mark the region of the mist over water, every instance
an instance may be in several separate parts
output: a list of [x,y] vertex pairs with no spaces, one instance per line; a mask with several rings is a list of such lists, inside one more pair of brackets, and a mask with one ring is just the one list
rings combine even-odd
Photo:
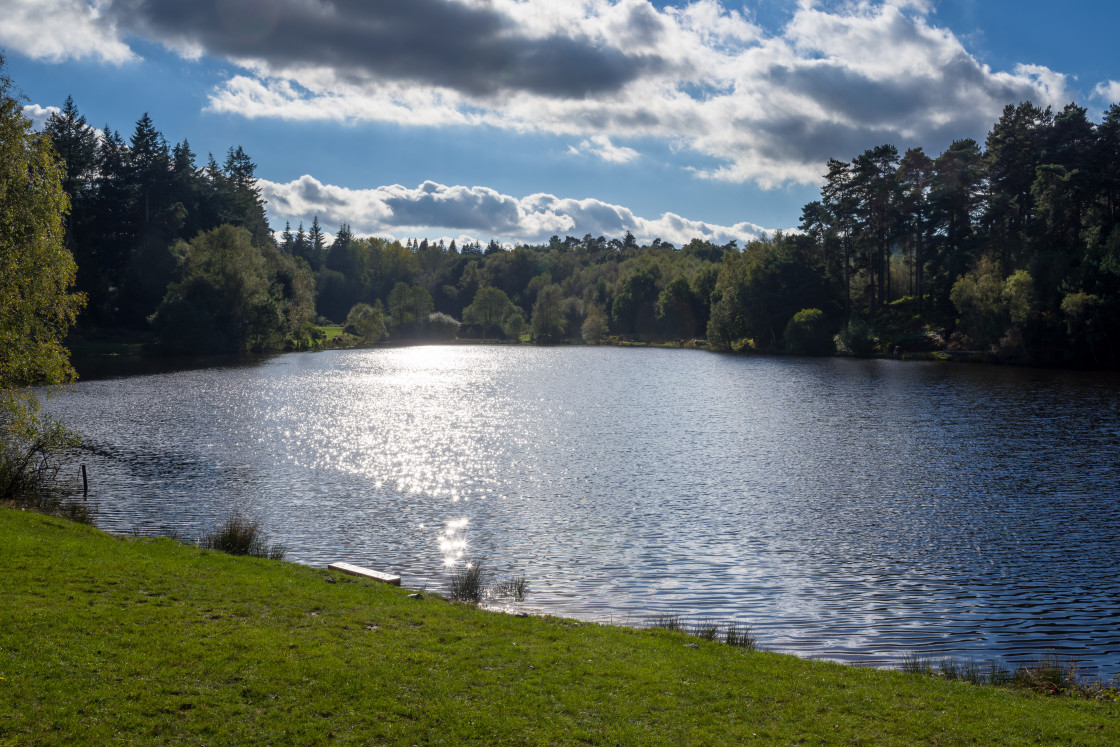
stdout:
[[846,661],[895,663],[906,653],[1017,662],[1054,652],[1107,674],[1120,672],[1120,382],[1110,375],[887,361],[735,357],[683,350],[488,346],[435,346],[283,355],[252,365],[82,382],[50,403],[51,409],[83,434],[98,525],[111,531],[172,532],[195,538],[236,510],[260,520],[268,539],[288,546],[288,559],[316,566],[341,559],[400,574],[406,587],[442,589],[453,565],[481,557],[494,575],[526,575],[529,609],[604,622],[645,624],[658,614],[748,623],[766,648]]

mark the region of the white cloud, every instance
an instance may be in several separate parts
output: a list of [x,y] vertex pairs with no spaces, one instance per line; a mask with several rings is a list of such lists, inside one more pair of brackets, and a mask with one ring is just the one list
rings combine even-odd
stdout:
[[102,14],[104,2],[80,0],[4,0],[3,19],[0,23],[0,47],[14,50],[33,58],[55,61],[92,57],[108,63],[118,64],[136,59],[136,54],[121,40],[119,31],[115,23]]
[[747,222],[726,226],[688,219],[670,212],[651,219],[635,215],[630,209],[593,199],[570,199],[542,193],[516,198],[485,187],[446,186],[430,181],[413,188],[393,184],[372,189],[353,189],[323,184],[308,174],[288,183],[258,180],[274,226],[286,221],[307,226],[315,215],[324,227],[331,228],[347,222],[357,234],[397,238],[416,237],[456,237],[461,242],[465,237],[485,243],[494,237],[512,243],[540,243],[555,235],[622,237],[628,229],[643,242],[658,238],[681,246],[696,237],[723,244],[733,239],[744,243],[769,231],[763,227]]
[[[22,113],[31,121],[33,129],[40,132],[44,130],[49,119],[52,114],[61,114],[61,109],[56,106],[50,106],[44,107],[36,103],[32,103],[23,106]],[[103,131],[97,128],[91,127],[87,124],[84,128],[92,132],[98,143],[100,143],[104,135]]]
[[[123,33],[156,41],[189,58],[204,54],[224,58],[240,68],[210,94],[208,109],[245,116],[311,121],[384,122],[407,126],[479,126],[556,135],[581,143],[571,149],[622,165],[640,157],[637,149],[613,143],[667,142],[697,177],[773,185],[817,182],[828,157],[848,158],[884,142],[937,149],[962,136],[982,137],[1006,104],[1027,100],[1060,108],[1068,99],[1066,75],[1027,62],[1007,71],[994,71],[977,60],[951,31],[931,24],[932,0],[857,0],[825,3],[801,0],[785,28],[766,30],[718,0],[701,0],[660,10],[646,0],[289,0],[197,0],[193,2],[105,0],[12,0],[15,22],[4,24],[4,33],[24,40],[14,47],[45,57],[91,56],[118,61],[130,57]],[[56,41],[54,31],[73,24],[72,42]]]
[[594,135],[589,139],[585,139],[577,146],[569,146],[569,152],[576,155],[590,155],[608,162],[621,164],[628,163],[640,157],[639,152],[629,147],[613,145],[609,137],[605,135]]
[[1035,103],[1047,103],[1059,108],[1070,100],[1066,89],[1067,77],[1063,74],[1055,72],[1044,66],[1023,64],[1017,64],[1014,69],[1015,76],[1031,80],[1039,91],[1041,102]]
[[1120,82],[1111,80],[1099,83],[1094,87],[1093,94],[1094,98],[1101,100],[1108,104],[1116,103],[1120,103]]
[[[476,5],[504,13],[517,33],[529,38],[552,38],[562,33],[622,52],[642,49],[655,64],[636,68],[616,85],[593,96],[560,96],[525,85],[511,87],[499,97],[433,82],[394,80],[392,75],[361,77],[343,68],[257,60],[248,76],[235,77],[212,94],[211,109],[251,116],[487,126],[583,138],[570,152],[591,154],[613,163],[628,163],[639,156],[636,150],[611,144],[620,139],[656,139],[717,161],[718,167],[693,169],[697,177],[755,182],[765,187],[818,181],[827,157],[849,157],[883,142],[941,148],[959,136],[982,136],[1006,103],[1029,99],[1043,105],[1059,106],[1067,101],[1066,77],[1041,66],[1020,65],[1010,72],[994,72],[974,59],[951,32],[928,24],[929,3],[916,0],[855,4],[827,11],[805,2],[781,32],[769,36],[742,16],[711,0],[659,11],[644,0],[555,3],[542,0],[495,0]],[[634,45],[631,26],[639,29],[647,44]]]
[[42,131],[51,114],[56,114],[60,112],[60,108],[53,106],[43,107],[37,104],[28,104],[23,107],[22,112],[27,118],[31,120],[33,128],[37,131]]

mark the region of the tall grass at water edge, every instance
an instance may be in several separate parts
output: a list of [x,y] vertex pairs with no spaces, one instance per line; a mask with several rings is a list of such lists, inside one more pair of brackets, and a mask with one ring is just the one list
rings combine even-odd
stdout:
[[482,561],[471,561],[466,563],[461,567],[453,570],[448,581],[448,587],[449,595],[452,600],[473,603],[481,602],[485,589]]
[[523,601],[528,591],[528,582],[524,576],[514,575],[489,587],[484,570],[484,560],[471,560],[453,569],[448,579],[448,595],[452,600],[477,604],[481,602],[487,597],[493,597]]
[[703,641],[721,641],[727,645],[753,651],[758,649],[758,641],[748,626],[733,622],[724,624],[710,619],[703,619],[688,623],[680,615],[670,613],[657,616],[650,622],[650,627],[691,635]]
[[[1007,687],[1026,690],[1046,695],[1059,695],[1096,700],[1120,701],[1120,677],[1108,681],[1092,680],[1080,676],[1076,660],[1063,660],[1053,655],[1041,656],[1033,663],[1021,665],[1013,669],[998,660],[984,662],[943,658],[935,665],[931,658],[912,652],[905,656],[899,668],[905,674],[930,676],[982,686]],[[721,641],[728,645],[754,651],[759,649],[757,639],[748,627],[735,623],[724,624],[705,618],[688,623],[680,614],[666,613],[653,618],[650,627],[690,635],[705,641]]]
[[62,425],[47,418],[37,425],[12,423],[12,412],[5,411],[0,399],[0,505],[58,517],[84,524],[93,524],[94,513],[87,500],[77,498],[73,487],[60,478],[61,456],[78,447],[80,441],[77,435],[65,429]]
[[278,560],[282,560],[287,551],[282,543],[269,543],[264,540],[259,523],[238,514],[233,514],[226,519],[224,523],[209,534],[200,539],[199,546],[205,549],[218,551],[233,555],[241,555]]
[[986,662],[942,658],[935,667],[932,659],[913,652],[906,654],[899,668],[903,673],[922,676],[940,677],[948,680],[965,682],[975,685],[1019,688],[1047,695],[1061,695],[1098,700],[1120,700],[1120,679],[1115,678],[1106,681],[1088,679],[1080,675],[1076,660],[1072,659],[1063,660],[1053,655],[1040,656],[1035,662],[1021,665],[1013,669],[996,659]]

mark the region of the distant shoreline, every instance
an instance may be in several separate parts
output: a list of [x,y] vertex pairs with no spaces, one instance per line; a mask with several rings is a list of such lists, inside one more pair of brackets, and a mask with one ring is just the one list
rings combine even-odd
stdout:
[[714,350],[701,340],[671,341],[614,340],[596,343],[568,340],[545,344],[538,344],[497,339],[458,338],[453,340],[399,340],[331,346],[307,350],[274,351],[262,353],[210,353],[165,355],[135,343],[97,344],[89,347],[79,344],[70,357],[79,374],[79,380],[93,380],[221,366],[254,365],[269,358],[290,353],[323,352],[334,350],[371,350],[434,346],[452,346],[539,347],[544,348],[611,347],[691,350],[741,357],[814,358],[834,358],[854,360],[882,360],[976,364],[1004,367],[1091,373],[1098,370],[1044,366],[1028,366],[998,360],[992,355],[977,351],[902,352],[898,354],[881,354],[869,356],[834,355],[808,356],[777,352],[760,352],[749,350],[728,351]]

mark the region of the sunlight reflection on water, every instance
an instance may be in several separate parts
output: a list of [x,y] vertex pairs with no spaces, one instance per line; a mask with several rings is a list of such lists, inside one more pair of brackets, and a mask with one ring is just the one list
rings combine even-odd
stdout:
[[399,573],[410,587],[443,588],[450,565],[480,558],[498,575],[528,576],[531,609],[637,625],[662,612],[749,623],[771,648],[852,661],[895,661],[906,652],[1019,658],[1052,650],[1077,654],[1084,662],[1120,671],[1120,615],[1115,538],[1120,535],[1120,387],[1115,377],[899,362],[741,358],[669,350],[434,346],[278,356],[253,367],[209,369],[81,383],[51,406],[84,432],[94,452],[86,455],[101,526],[117,530],[205,532],[234,508],[249,512],[289,548],[289,559],[316,565],[343,559]]

